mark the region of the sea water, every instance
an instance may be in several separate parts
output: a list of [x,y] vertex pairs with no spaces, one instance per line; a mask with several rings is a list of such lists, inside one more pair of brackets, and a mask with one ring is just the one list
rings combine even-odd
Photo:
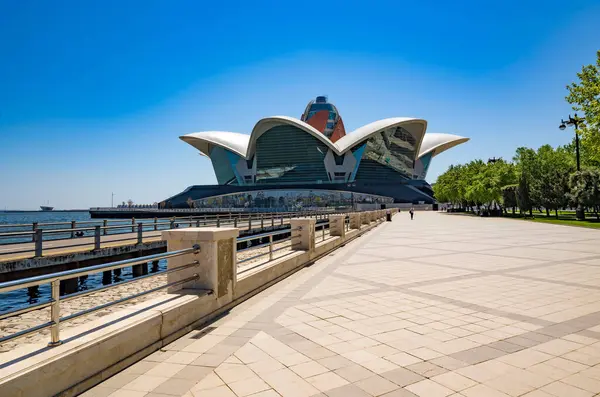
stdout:
[[[70,222],[103,221],[91,218],[88,212],[80,211],[66,212],[44,211],[36,211],[34,212],[0,212],[0,224],[24,224],[28,226],[13,228],[0,228],[0,233],[11,231],[30,231],[32,222],[38,222],[38,224],[68,222],[64,225],[39,226],[44,229],[51,229],[70,228]],[[0,294],[0,313],[25,305],[37,303],[49,300],[51,295],[49,284],[44,284],[36,288],[26,288]],[[120,275],[112,275],[111,280],[103,279],[102,272],[90,275],[85,279],[80,279],[78,285],[78,291],[89,290],[110,283],[115,283],[133,278],[131,267],[123,268]],[[6,238],[0,239],[0,250],[10,250],[11,245],[7,243],[31,242],[31,236],[8,239]],[[160,260],[158,269],[149,267],[149,272],[164,270],[166,266],[166,260]],[[70,233],[58,234],[53,238],[70,238]],[[153,220],[140,220],[140,222],[153,222]],[[122,221],[131,223],[129,219]],[[113,226],[116,220],[111,220]]]

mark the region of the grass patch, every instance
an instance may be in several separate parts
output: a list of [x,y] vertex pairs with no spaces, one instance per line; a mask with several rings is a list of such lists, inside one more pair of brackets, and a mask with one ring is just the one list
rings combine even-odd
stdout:
[[[541,216],[537,216],[534,218],[519,218],[521,219],[534,222],[542,223],[546,223],[570,226],[600,229],[600,221],[593,219],[587,219],[582,221],[574,219],[564,219],[551,217]],[[519,219],[518,217],[514,219]]]
[[[556,218],[554,212],[551,212],[550,216],[547,216],[546,213],[540,213],[536,211],[533,212],[533,217],[532,219],[527,212],[526,217],[521,217],[518,210],[514,215],[510,212],[498,218],[515,219],[533,222],[555,224],[560,225],[580,227],[596,229],[600,229],[600,220],[596,219],[595,214],[586,212],[586,220],[581,221],[576,219],[574,211],[559,211],[559,219]],[[450,215],[479,216],[471,212],[458,212],[456,213],[449,213]]]

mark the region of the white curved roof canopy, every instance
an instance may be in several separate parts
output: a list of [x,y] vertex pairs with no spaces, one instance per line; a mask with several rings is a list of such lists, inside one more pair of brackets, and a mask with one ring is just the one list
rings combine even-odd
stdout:
[[362,141],[366,140],[372,135],[386,129],[401,126],[411,133],[417,142],[415,153],[418,153],[427,127],[427,123],[424,119],[406,118],[402,118],[389,118],[383,119],[367,124],[344,136],[335,143],[340,153],[343,153]]
[[[223,147],[247,159],[251,157],[254,153],[257,139],[263,134],[272,128],[283,125],[291,125],[308,133],[328,146],[337,156],[342,154],[363,141],[367,140],[370,136],[386,129],[401,126],[414,136],[416,143],[415,152],[423,155],[424,140],[429,136],[425,132],[428,124],[424,119],[408,118],[390,118],[379,120],[361,127],[343,137],[334,143],[322,133],[310,125],[298,119],[286,116],[274,116],[259,120],[254,127],[250,135],[231,132],[213,131],[202,132],[187,134],[179,138],[198,149],[202,154],[209,156],[213,146]],[[457,136],[445,134],[432,134],[453,137]],[[467,138],[457,137],[463,139]]]
[[295,118],[286,116],[274,116],[262,119],[257,122],[252,131],[248,144],[248,148],[246,154],[249,159],[254,153],[257,139],[263,134],[272,128],[284,125],[291,125],[300,129],[308,133],[321,141],[338,154],[341,154],[329,138],[328,138],[322,133],[307,123]]
[[179,138],[199,150],[204,155],[208,157],[213,146],[218,146],[231,151],[245,158],[250,135],[232,132],[218,131],[207,131],[188,134],[180,137]]
[[418,157],[421,157],[431,152],[433,157],[453,147],[468,141],[469,138],[451,134],[439,133],[427,133],[424,137],[421,146]]

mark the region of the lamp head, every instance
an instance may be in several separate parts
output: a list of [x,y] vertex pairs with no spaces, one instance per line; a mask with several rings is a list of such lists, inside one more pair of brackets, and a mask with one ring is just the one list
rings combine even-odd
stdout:
[[560,130],[565,130],[566,128],[566,126],[564,122],[561,122],[560,126],[559,127]]

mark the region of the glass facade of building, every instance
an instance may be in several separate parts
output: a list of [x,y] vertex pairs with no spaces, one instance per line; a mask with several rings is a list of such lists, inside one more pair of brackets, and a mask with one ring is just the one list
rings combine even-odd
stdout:
[[210,150],[210,157],[215,173],[217,180],[220,185],[237,184],[238,181],[234,171],[234,167],[235,163],[240,157],[232,152],[221,147],[215,146]]
[[321,183],[328,182],[329,178],[324,165],[324,158],[329,149],[323,142],[293,125],[276,126],[263,134],[256,140],[256,158],[257,162],[256,179],[256,184],[312,183]]
[[354,153],[360,150],[364,150],[356,173],[355,180],[365,181],[370,180],[404,180],[412,178],[415,154],[417,142],[411,133],[401,127],[394,127],[375,134],[367,140],[366,145],[363,142],[351,150]]

